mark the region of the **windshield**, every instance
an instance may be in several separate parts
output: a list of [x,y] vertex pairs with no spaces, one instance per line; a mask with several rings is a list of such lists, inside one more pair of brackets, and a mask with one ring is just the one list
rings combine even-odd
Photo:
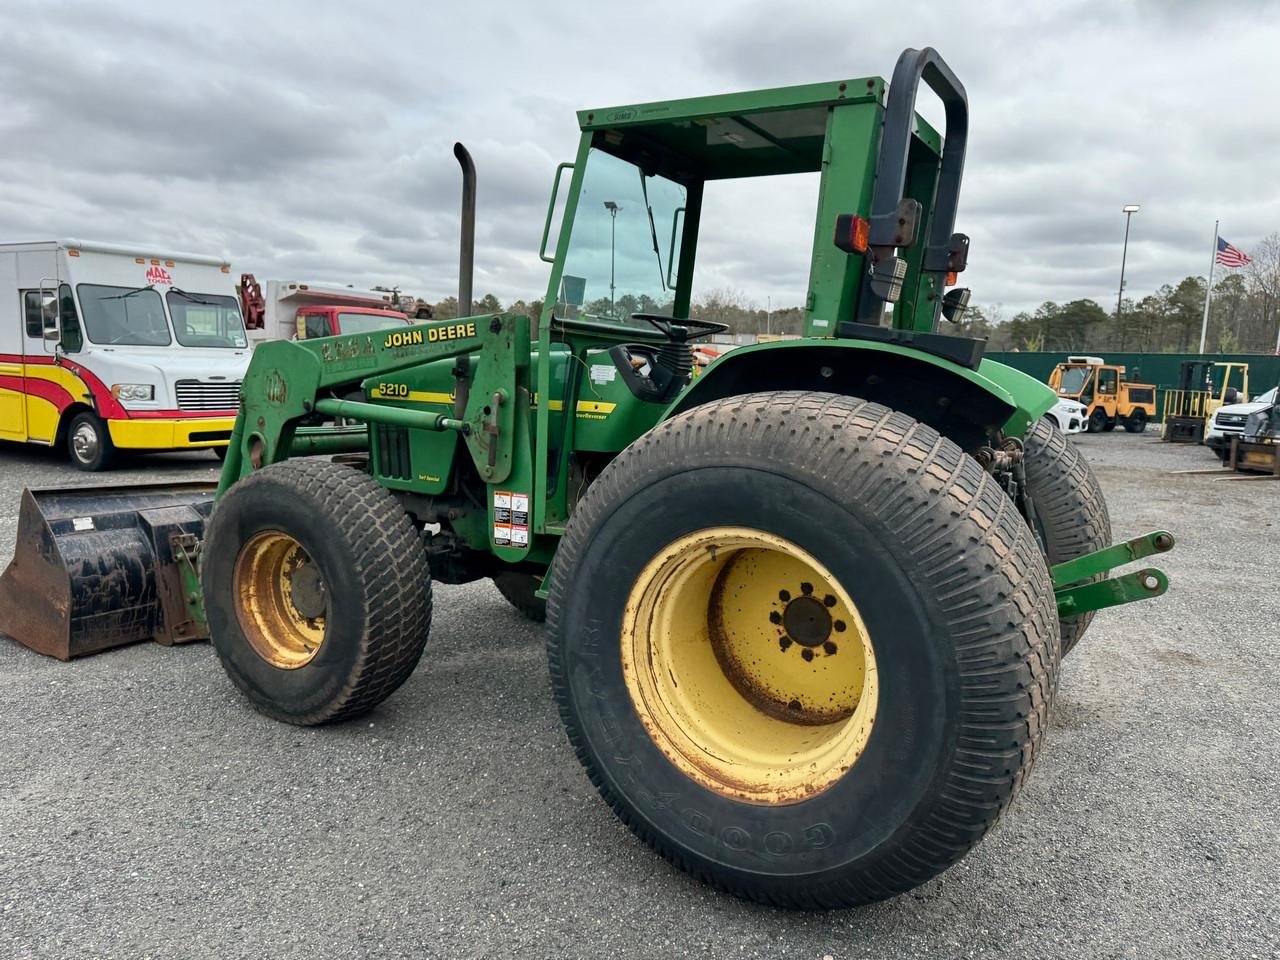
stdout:
[[76,288],[80,298],[84,333],[91,342],[104,345],[130,345],[163,346],[170,344],[171,339],[162,301],[158,292],[149,287],[137,288],[79,284]]
[[679,258],[680,237],[686,198],[685,187],[660,176],[643,176],[638,167],[594,148],[589,151],[557,302],[557,313],[562,316],[586,315],[596,318],[627,320],[633,312],[673,314],[675,269],[671,261]]
[[247,338],[236,298],[227,295],[197,294],[173,288],[166,296],[177,339],[180,344],[191,347],[242,348],[247,347]]
[[1085,367],[1070,367],[1063,370],[1058,391],[1059,395],[1075,397],[1081,392],[1090,370]]
[[1270,404],[1276,402],[1277,392],[1280,391],[1280,387],[1273,387],[1272,389],[1254,398],[1254,402],[1257,402]]
[[403,317],[358,313],[338,313],[339,330],[342,334],[367,333],[407,325],[407,321]]

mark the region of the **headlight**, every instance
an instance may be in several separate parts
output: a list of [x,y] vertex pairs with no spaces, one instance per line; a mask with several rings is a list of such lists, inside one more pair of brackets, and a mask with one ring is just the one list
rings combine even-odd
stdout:
[[122,383],[124,384],[112,384],[111,393],[116,399],[130,401],[145,401],[154,399],[154,386],[149,384]]

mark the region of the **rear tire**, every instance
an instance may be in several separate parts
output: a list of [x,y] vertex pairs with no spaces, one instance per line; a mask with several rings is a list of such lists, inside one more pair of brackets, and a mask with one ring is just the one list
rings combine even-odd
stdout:
[[1125,420],[1124,427],[1127,432],[1137,434],[1145,431],[1148,421],[1146,413],[1142,410],[1136,410],[1130,417]]
[[[1025,463],[1029,492],[1039,524],[1038,532],[1044,544],[1049,567],[1110,546],[1112,536],[1110,520],[1104,496],[1091,467],[1068,437],[1042,423],[1029,431],[1025,439]],[[1093,612],[1060,620],[1061,652],[1064,657],[1083,636],[1093,618]]]
[[217,504],[208,523],[201,564],[201,581],[213,646],[230,678],[258,710],[273,718],[298,725],[316,725],[357,717],[379,704],[409,677],[419,660],[428,636],[432,606],[430,577],[421,537],[395,498],[367,474],[324,460],[292,460],[272,465],[235,484]]
[[88,472],[95,472],[110,469],[117,457],[117,450],[112,442],[106,422],[92,412],[82,411],[74,416],[67,427],[66,436],[67,451],[71,461],[78,469]]
[[[782,392],[739,396],[706,404],[659,425],[623,451],[588,489],[570,520],[553,569],[548,611],[551,684],[570,740],[596,789],[634,832],[680,868],[735,894],[779,906],[814,909],[852,906],[889,897],[925,882],[957,861],[980,840],[1021,787],[1040,745],[1056,683],[1059,643],[1050,581],[1037,542],[1011,500],[975,461],[931,428],[877,404],[829,393]],[[817,575],[769,577],[801,562]],[[670,698],[685,714],[653,709]]]
[[536,596],[536,590],[540,588],[542,579],[531,574],[518,571],[503,571],[493,577],[494,584],[503,598],[528,619],[541,624],[546,618],[546,601]]

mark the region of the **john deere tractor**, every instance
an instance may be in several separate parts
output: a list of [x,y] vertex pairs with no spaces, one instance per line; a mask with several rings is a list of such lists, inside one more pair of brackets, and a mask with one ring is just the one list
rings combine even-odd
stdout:
[[[1164,531],[1111,547],[1108,512],[1090,467],[1041,417],[1056,400],[1046,385],[983,357],[983,342],[937,334],[938,318],[963,313],[969,292],[953,285],[967,262],[968,238],[953,230],[968,132],[966,93],[937,52],[907,49],[888,83],[878,77],[580,112],[577,156],[557,169],[540,255],[551,267],[541,316],[474,315],[383,332],[259,345],[243,385],[240,411],[217,490],[139,488],[26,494],[17,558],[0,585],[6,632],[63,658],[147,636],[171,642],[208,635],[229,676],[258,710],[293,725],[346,721],[373,708],[409,678],[429,640],[433,584],[492,579],[523,613],[545,619],[551,686],[572,746],[595,788],[629,828],[678,866],[735,894],[807,909],[868,903],[917,886],[958,861],[992,826],[1022,785],[1043,742],[1063,655],[1081,639],[1096,609],[1162,594],[1168,580],[1153,568],[1106,580],[1110,568],[1172,547]],[[690,315],[705,189],[718,179],[820,174],[803,338],[732,349],[692,378],[693,341],[726,328]],[[460,304],[469,304],[475,168],[457,147],[465,176]],[[945,106],[945,138],[914,111],[922,80]],[[563,216],[548,251],[559,191]]]

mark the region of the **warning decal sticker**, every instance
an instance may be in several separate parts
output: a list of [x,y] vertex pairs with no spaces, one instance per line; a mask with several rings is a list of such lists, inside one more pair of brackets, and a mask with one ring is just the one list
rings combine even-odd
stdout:
[[512,493],[504,491],[495,491],[493,495],[493,531],[495,545],[510,545],[512,541]]
[[513,546],[527,546],[529,541],[529,495],[525,493],[512,493],[511,498],[511,542]]

